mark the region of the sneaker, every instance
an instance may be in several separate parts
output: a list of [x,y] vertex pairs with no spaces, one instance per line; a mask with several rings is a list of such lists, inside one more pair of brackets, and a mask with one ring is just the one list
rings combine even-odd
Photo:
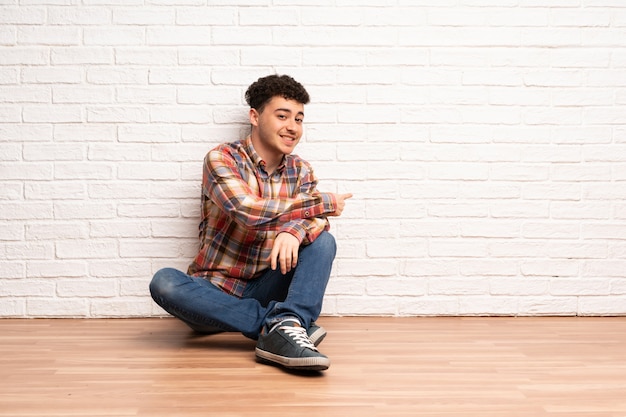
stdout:
[[312,343],[316,348],[323,340],[327,334],[326,330],[322,327],[315,324],[315,322],[311,322],[311,324],[307,332],[309,338]]
[[309,338],[306,330],[300,324],[297,319],[286,319],[275,325],[268,333],[263,332],[259,337],[256,347],[256,357],[262,362],[266,362],[283,366],[288,369],[321,371],[328,369],[330,365],[330,361],[328,357],[319,352]]

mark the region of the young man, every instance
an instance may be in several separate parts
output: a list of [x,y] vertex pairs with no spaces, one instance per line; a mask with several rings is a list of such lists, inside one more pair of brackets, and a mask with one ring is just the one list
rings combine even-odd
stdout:
[[335,239],[327,231],[329,227],[327,216],[340,216],[350,194],[323,193],[316,190],[317,180],[309,163],[292,153],[303,133],[304,107],[309,101],[309,95],[302,85],[288,76],[269,75],[254,82],[246,92],[252,133],[243,140],[218,146],[207,154],[204,161],[202,192],[202,216],[200,226],[200,250],[186,273],[170,268],[157,271],[150,285],[151,296],[160,306],[198,332],[207,333],[234,331],[256,340],[256,356],[259,361],[302,370],[326,370],[331,361],[316,348],[327,333],[315,323],[320,313],[336,250]]

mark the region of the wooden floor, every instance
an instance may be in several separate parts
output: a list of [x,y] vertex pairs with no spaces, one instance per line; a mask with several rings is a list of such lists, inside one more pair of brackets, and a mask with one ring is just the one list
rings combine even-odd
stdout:
[[626,417],[626,318],[348,318],[324,317],[319,321],[330,333],[319,349],[333,360],[329,371],[315,374],[297,374],[254,362],[254,342],[234,333],[198,337],[175,319],[61,320],[0,320],[0,416],[351,416],[499,416],[569,416]]

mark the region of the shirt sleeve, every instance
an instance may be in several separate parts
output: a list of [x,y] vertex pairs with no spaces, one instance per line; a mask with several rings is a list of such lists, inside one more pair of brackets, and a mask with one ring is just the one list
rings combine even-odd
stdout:
[[315,188],[317,181],[311,170],[307,170],[303,177],[297,194],[290,198],[264,198],[257,195],[243,177],[239,171],[237,162],[227,149],[222,148],[210,151],[205,159],[204,170],[203,192],[224,212],[237,223],[249,229],[275,229],[279,225],[303,219],[316,218],[335,211],[336,203],[334,196],[330,193],[317,192]]
[[301,244],[306,245],[311,243],[324,231],[330,229],[330,225],[326,217],[316,217],[318,218],[296,220],[287,223],[281,227],[278,233],[287,232],[298,238]]

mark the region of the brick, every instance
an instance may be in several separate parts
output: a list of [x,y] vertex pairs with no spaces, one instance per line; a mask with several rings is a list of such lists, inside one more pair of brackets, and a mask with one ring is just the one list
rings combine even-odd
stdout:
[[197,25],[202,26],[206,25],[211,26],[227,26],[236,25],[238,20],[238,14],[240,14],[242,17],[240,22],[244,20],[243,16],[250,12],[245,8],[241,9],[239,13],[236,8],[228,7],[190,8],[181,8],[176,11],[176,24],[185,26],[188,25]]
[[10,242],[5,245],[5,259],[13,261],[26,260],[30,261],[35,260],[50,260],[54,258],[54,245],[50,242],[27,242],[23,243],[19,242]]
[[0,200],[21,200],[23,197],[23,189],[21,183],[9,182],[0,182]]
[[557,315],[561,316],[576,315],[578,311],[578,297],[531,297],[520,299],[519,304],[519,315],[539,315]]
[[53,87],[52,93],[53,99],[52,98],[53,103],[63,103],[67,104],[86,103],[112,103],[114,95],[112,89],[105,87],[93,87],[62,86],[58,87]]
[[146,218],[157,217],[178,217],[180,213],[179,204],[175,203],[120,203],[117,207],[117,215],[123,218],[130,217]]
[[11,294],[17,297],[39,297],[54,294],[54,290],[55,286],[53,282],[43,280],[27,279],[14,279],[2,282],[3,289],[7,294]]
[[454,296],[424,296],[426,297],[412,298],[400,297],[397,303],[398,315],[403,316],[453,316],[459,314],[459,302],[458,297]]
[[60,259],[108,259],[117,257],[118,249],[117,241],[107,239],[101,240],[89,239],[91,240],[63,240],[56,242],[56,256]]
[[125,27],[117,25],[114,29],[111,27],[96,27],[98,28],[87,27],[83,29],[83,42],[85,46],[97,45],[108,46],[132,46],[145,44],[145,30],[140,27]]
[[131,180],[174,180],[179,178],[180,172],[178,165],[169,163],[148,164],[146,163],[123,163],[118,166],[118,179]]
[[149,276],[148,278],[138,279],[126,279],[120,280],[119,284],[120,286],[119,295],[123,297],[127,297],[128,296],[145,298],[147,289],[151,278]]
[[178,47],[178,64],[182,66],[190,66],[201,65],[234,67],[238,65],[240,61],[238,49],[228,47],[224,48],[218,47],[207,47],[200,46],[196,47]]
[[76,221],[76,219],[73,219],[68,222],[59,221],[47,222],[30,222],[25,227],[25,231],[27,240],[45,240],[68,239],[79,239],[88,237],[89,230],[88,225],[83,222]]
[[488,279],[484,278],[465,278],[456,278],[438,279],[434,278],[429,280],[428,291],[428,295],[479,295],[488,293],[489,285]]
[[179,241],[170,239],[134,240],[127,240],[120,241],[120,258],[171,258],[183,255],[182,251],[183,247]]
[[87,69],[87,81],[92,84],[109,85],[124,85],[147,84],[149,74],[148,70],[142,68],[110,67],[95,66]]
[[74,180],[78,179],[87,180],[103,180],[110,179],[113,174],[113,169],[112,164],[88,162],[66,162],[55,164],[54,178],[58,180]]
[[0,106],[0,124],[5,123],[18,123],[22,120],[22,115],[19,107]]
[[346,277],[340,280],[330,279],[326,292],[326,296],[335,295],[344,295],[357,296],[365,294],[366,284],[367,284],[366,280],[360,277],[354,278],[350,277]]
[[[579,273],[580,267],[578,263],[570,261],[554,260],[535,260],[531,261],[525,261],[521,263],[521,273],[525,276],[547,276],[560,278],[561,277],[577,277]],[[558,283],[562,284],[566,280],[557,279],[552,281],[551,289],[555,295],[576,295],[574,294],[558,294],[553,290],[559,286],[554,284]],[[579,280],[571,280],[574,281],[581,281]]]
[[452,257],[456,258],[475,257],[485,257],[488,253],[488,245],[485,241],[478,239],[466,239],[462,240],[452,239],[445,240],[438,239],[429,241],[429,255],[432,257]]
[[35,144],[28,143],[24,145],[23,152],[23,159],[26,161],[63,161],[82,160],[86,151],[82,145],[68,144],[53,144],[43,143]]
[[283,47],[263,46],[254,46],[254,47],[242,49],[241,54],[241,64],[248,66],[278,65],[287,66],[296,66],[302,61],[301,54],[295,47],[291,51]]
[[152,47],[148,49],[141,47],[115,47],[115,63],[119,65],[144,65],[167,66],[171,66],[177,64],[177,54],[175,49],[166,47],[167,48],[162,48]]
[[490,294],[497,296],[512,296],[521,298],[527,296],[540,296],[548,294],[550,282],[547,278],[527,277],[501,277],[495,278],[495,277],[490,280]]
[[442,220],[438,219],[430,219],[426,220],[401,220],[400,224],[401,224],[399,235],[402,236],[449,237],[455,237],[459,235],[459,225],[454,221],[446,219]]
[[211,80],[211,74],[209,71],[202,69],[185,67],[181,69],[165,68],[156,68],[150,71],[149,76],[149,84],[165,84],[169,85],[174,84],[203,85],[210,84]]
[[48,26],[22,26],[18,28],[17,37],[18,43],[22,45],[40,45],[63,46],[69,46],[80,45],[81,41],[80,30],[74,27]]
[[27,300],[26,307],[26,314],[31,317],[52,317],[56,318],[65,317],[88,317],[88,300],[84,298],[63,299],[46,297],[47,298],[31,298]]
[[[25,261],[7,260],[0,260],[0,278],[5,279],[16,279],[25,277]],[[7,293],[3,293],[3,296],[10,295]],[[7,300],[4,298],[3,302]]]
[[340,296],[336,296],[337,313],[341,315],[342,314],[359,315],[397,315],[397,308],[394,302],[389,303],[387,297],[362,297]]
[[425,239],[396,238],[396,239],[366,241],[366,253],[368,258],[383,258],[387,259],[392,258],[413,258],[417,257],[421,258],[426,256],[427,252],[427,243]]
[[470,296],[461,296],[459,299],[459,307],[458,314],[465,316],[467,315],[472,316],[513,316],[518,315],[519,309],[518,305],[519,301],[513,297],[492,297]]
[[78,142],[82,143],[87,142],[110,142],[114,140],[116,136],[116,130],[114,126],[109,126],[102,124],[60,124],[54,124],[54,132],[52,136],[56,142]]
[[93,317],[110,317],[114,318],[119,317],[144,317],[150,314],[152,307],[152,303],[144,297],[140,298],[132,297],[126,297],[114,300],[102,299],[96,299],[91,302],[90,312]]
[[558,202],[554,202],[549,210],[553,219],[608,219],[610,216],[610,208],[604,203],[592,203]]
[[88,161],[150,161],[151,148],[145,144],[119,144],[121,143],[111,144],[93,144],[88,147]]
[[87,47],[79,46],[77,47],[52,48],[50,54],[51,55],[50,60],[53,65],[88,65],[109,64],[113,63],[113,51],[111,48],[97,47]]
[[0,85],[13,85],[18,83],[19,79],[19,71],[15,68],[6,68],[0,67]]
[[78,297],[93,298],[114,297],[118,294],[116,281],[112,280],[105,280],[101,279],[97,280],[91,280],[87,279],[79,280],[73,279],[71,280],[57,280],[56,287],[56,294],[60,297]]
[[204,46],[212,44],[216,28],[187,26],[170,26],[168,27],[148,27],[146,35],[146,44],[159,46],[182,45],[195,45]]
[[86,110],[88,122],[97,123],[109,122],[114,123],[144,123],[149,121],[149,111],[145,107],[127,106],[109,106],[107,107],[100,106],[96,107],[88,107]]
[[117,102],[122,103],[136,104],[140,103],[153,104],[169,104],[176,101],[176,90],[171,87],[128,87],[124,88],[117,88],[115,94]]
[[87,194],[85,185],[78,182],[54,182],[50,183],[30,182],[25,185],[24,196],[29,200],[52,200],[72,198],[75,199],[81,199],[85,198]]
[[17,143],[12,145],[7,145],[0,149],[0,161],[17,161],[21,160],[22,148]]
[[397,262],[394,260],[368,259],[362,260],[340,259],[335,264],[336,269],[339,274],[349,274],[352,276],[394,276],[397,271]]
[[172,219],[167,219],[165,220],[154,220],[150,222],[151,226],[151,236],[159,238],[191,238],[196,239],[198,235],[198,231],[197,222],[195,221]]
[[152,25],[170,25],[174,23],[176,13],[174,9],[144,7],[142,8],[129,8],[115,9],[114,8],[112,22],[117,25],[141,26]]
[[82,82],[84,70],[80,68],[64,67],[28,67],[22,68],[21,75],[21,79],[23,83],[32,84],[78,84]]
[[49,63],[50,57],[50,52],[48,47],[28,47],[16,46],[8,48],[4,48],[0,46],[0,51],[2,54],[2,60],[0,60],[0,66],[5,65],[45,65]]
[[111,10],[106,8],[96,7],[60,7],[58,8],[48,8],[48,23],[52,25],[105,25],[111,23]]
[[150,260],[116,259],[111,259],[99,260],[95,259],[88,262],[89,276],[93,277],[102,278],[137,277],[144,277],[149,274],[151,262]]
[[24,226],[21,224],[15,224],[4,222],[0,223],[0,241],[19,241],[23,240],[24,236]]
[[5,87],[0,86],[0,103],[50,103],[52,95],[51,93],[51,89],[47,87],[30,87],[26,86],[14,87],[13,86]]
[[[514,238],[520,236],[520,225],[519,221],[500,221],[489,219],[491,220],[469,220],[465,219],[461,225],[460,235],[464,237],[469,237],[478,238],[482,237],[491,238]],[[465,217],[464,213],[457,213],[455,217]]]
[[428,290],[428,284],[427,280],[418,280],[414,278],[395,278],[393,279],[372,279],[367,281],[366,286],[366,293],[371,296],[422,296],[427,294]]
[[0,24],[30,25],[40,25],[46,23],[46,9],[42,7],[24,7],[4,6],[0,6]]
[[580,224],[571,222],[567,223],[539,222],[529,222],[523,224],[521,234],[524,238],[537,239],[578,239],[580,236]]
[[22,117],[24,122],[31,123],[77,123],[82,122],[83,118],[82,114],[82,110],[79,106],[73,105],[42,105],[36,106],[28,105],[23,108]]
[[551,280],[551,287],[550,294],[557,296],[593,296],[610,295],[610,284],[608,280],[588,279],[584,280],[576,279],[563,279],[559,278]]
[[120,142],[137,143],[156,143],[179,142],[181,135],[179,127],[171,124],[163,124],[152,123],[148,124],[127,124],[119,126],[118,131]]
[[15,298],[8,299],[6,298],[2,298],[2,303],[0,303],[0,316],[5,317],[24,317],[26,312],[26,298]]
[[150,225],[146,220],[140,221],[132,221],[132,222],[121,220],[99,220],[95,221],[90,221],[89,232],[89,236],[95,238],[132,238],[149,237],[151,234]]
[[551,258],[582,259],[605,258],[607,255],[607,247],[606,243],[591,243],[585,242],[581,243],[577,242],[558,242],[552,241],[545,253]]
[[589,296],[585,297],[580,297],[579,306],[579,315],[586,316],[601,316],[624,315],[626,312],[626,297],[621,296]]
[[6,220],[26,220],[49,219],[52,217],[53,210],[50,202],[8,202],[0,201],[0,212],[2,212],[2,218]]
[[[85,262],[79,261],[70,261],[64,260],[62,261],[31,261],[27,262],[26,271],[26,277],[31,278],[56,278],[60,277],[73,278],[82,278],[86,276],[87,266]],[[50,294],[54,292],[50,290]]]

